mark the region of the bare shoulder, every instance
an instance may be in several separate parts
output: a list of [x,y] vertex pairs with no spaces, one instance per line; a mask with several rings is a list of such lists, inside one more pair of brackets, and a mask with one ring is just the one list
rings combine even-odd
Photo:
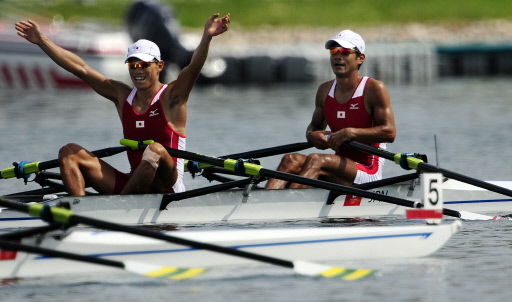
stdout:
[[387,88],[384,83],[384,82],[371,78],[369,78],[367,82],[365,90],[365,94],[369,97],[368,100],[373,102],[374,101],[378,102],[379,101],[385,101],[389,100],[389,95],[387,89]]
[[367,88],[365,89],[370,90],[376,91],[381,90],[387,90],[386,86],[385,86],[384,82],[371,78],[369,78],[366,85]]
[[111,101],[117,106],[122,103],[119,101],[127,97],[130,92],[132,88],[128,85],[120,81],[115,80],[106,78],[101,81],[90,83],[92,88],[99,94],[107,99]]
[[119,98],[123,98],[129,94],[132,90],[133,88],[127,84],[121,81],[110,79],[106,80],[109,81],[111,86]]
[[335,80],[331,80],[324,82],[319,85],[318,90],[321,91],[326,91],[328,92],[332,86],[332,85]]
[[333,83],[336,80],[330,80],[320,84],[317,90],[317,98],[320,97],[325,98],[329,92],[331,88]]

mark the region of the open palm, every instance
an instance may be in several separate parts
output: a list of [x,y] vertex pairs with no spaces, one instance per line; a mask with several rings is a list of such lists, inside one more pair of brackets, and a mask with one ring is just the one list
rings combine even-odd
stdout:
[[230,13],[225,16],[221,18],[216,19],[219,15],[218,13],[213,15],[208,19],[208,20],[205,26],[206,33],[211,36],[216,36],[223,33],[228,30],[228,26],[230,22]]
[[41,40],[41,31],[38,25],[34,23],[30,20],[26,21],[21,21],[15,24],[15,26],[18,35],[24,38],[30,42],[36,44]]

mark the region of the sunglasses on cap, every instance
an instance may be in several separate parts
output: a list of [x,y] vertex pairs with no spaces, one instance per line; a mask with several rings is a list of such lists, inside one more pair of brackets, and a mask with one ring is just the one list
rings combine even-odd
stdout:
[[336,47],[334,48],[330,48],[329,51],[331,55],[334,55],[338,53],[338,52],[342,55],[349,55],[353,53],[357,53],[358,51],[354,49],[340,47]]
[[130,69],[136,69],[138,67],[142,69],[144,69],[148,68],[151,64],[152,63],[159,63],[155,61],[148,62],[144,61],[140,61],[138,62],[128,62],[126,63]]

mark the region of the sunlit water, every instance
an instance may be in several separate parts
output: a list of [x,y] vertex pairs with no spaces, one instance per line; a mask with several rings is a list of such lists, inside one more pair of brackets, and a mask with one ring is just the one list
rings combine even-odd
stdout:
[[[283,268],[266,266],[215,270],[197,279],[178,283],[147,279],[125,273],[59,277],[23,280],[12,286],[0,287],[0,301],[162,301],[183,299],[199,301],[506,301],[510,299],[507,289],[512,283],[512,224],[506,220],[485,222],[465,222],[462,229],[439,251],[427,258],[386,261],[355,261],[339,263],[348,267],[369,267],[382,270],[381,275],[353,283],[335,280],[300,277]],[[389,86],[398,131],[396,141],[387,148],[394,153],[415,152],[427,154],[431,163],[480,179],[491,180],[509,180],[511,171],[508,151],[512,145],[509,138],[512,127],[512,113],[509,79],[465,79],[442,81],[423,86]],[[196,87],[189,101],[187,143],[187,150],[210,155],[222,155],[305,141],[305,129],[310,120],[317,84],[279,84],[264,86],[222,86]],[[76,142],[91,150],[117,146],[122,135],[120,123],[112,104],[90,91],[72,91],[48,93],[20,92],[4,92],[0,98],[0,170],[9,167],[16,161],[44,161],[56,158],[59,147],[69,142]],[[34,183],[24,186],[20,179],[0,180],[0,195],[38,188]],[[124,153],[106,159],[121,170],[129,169]],[[209,183],[200,177],[193,179],[187,175],[185,181],[189,190]],[[405,171],[389,161],[385,168],[385,176],[399,175]],[[261,164],[267,168],[276,168],[280,157],[261,158]],[[399,225],[410,222],[393,221],[389,224]],[[214,228],[228,227],[218,224]]]

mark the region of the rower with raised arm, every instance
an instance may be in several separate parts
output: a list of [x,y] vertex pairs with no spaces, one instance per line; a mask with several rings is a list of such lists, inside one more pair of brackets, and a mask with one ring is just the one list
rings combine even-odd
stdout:
[[15,24],[18,35],[41,48],[55,63],[84,81],[98,94],[113,102],[122,123],[125,138],[138,141],[151,140],[155,141],[143,150],[129,150],[128,155],[131,169],[130,173],[122,173],[78,144],[70,143],[60,149],[59,157],[61,176],[67,191],[70,195],[85,195],[85,188],[90,186],[102,194],[158,193],[169,192],[180,192],[185,190],[182,179],[183,175],[183,160],[171,157],[164,147],[185,149],[187,111],[186,106],[192,89],[207,57],[212,38],[227,31],[230,21],[230,15],[219,18],[219,14],[213,14],[206,22],[201,40],[192,57],[190,64],[182,70],[176,79],[165,85],[158,80],[164,66],[158,46],[153,42],[142,39],[129,46],[126,61],[133,88],[126,84],[109,78],[87,65],[79,56],[58,46],[45,36],[36,22],[31,20],[21,21]]
[[[298,153],[288,154],[283,157],[278,167],[278,171],[285,172],[315,179],[320,179],[344,185],[359,184],[381,179],[384,159],[351,148],[343,145],[348,139],[385,149],[386,143],[394,141],[396,133],[394,117],[388,92],[383,82],[359,74],[359,70],[365,59],[365,43],[360,35],[350,30],[344,30],[325,43],[325,48],[329,50],[331,67],[335,75],[335,79],[323,83],[318,87],[313,115],[306,132],[306,139],[315,147],[322,150],[330,148],[337,153],[327,154],[314,153],[307,156]],[[273,178],[266,183],[266,189],[299,188],[307,186]],[[328,125],[331,131],[325,130]]]

